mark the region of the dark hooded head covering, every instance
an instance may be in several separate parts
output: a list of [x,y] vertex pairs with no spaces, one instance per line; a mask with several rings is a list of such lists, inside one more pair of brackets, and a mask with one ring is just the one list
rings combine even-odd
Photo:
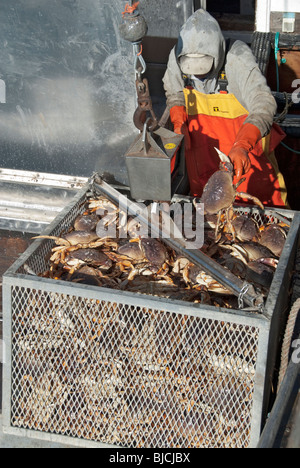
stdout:
[[[202,74],[201,71],[208,67],[209,74],[210,78],[219,74],[224,64],[225,56],[226,43],[218,23],[211,15],[201,8],[195,12],[185,23],[180,32],[175,52],[176,58],[179,65],[184,73],[189,74]],[[199,57],[199,63],[197,69],[197,57]],[[200,73],[194,73],[192,72],[200,70]],[[192,73],[186,73],[189,69]],[[202,69],[202,64],[204,68]]]

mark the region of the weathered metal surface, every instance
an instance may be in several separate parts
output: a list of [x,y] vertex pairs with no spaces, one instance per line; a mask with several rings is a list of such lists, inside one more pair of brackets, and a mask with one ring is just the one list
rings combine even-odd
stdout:
[[73,197],[79,189],[87,183],[87,178],[76,177],[25,171],[17,171],[9,169],[0,169],[0,229],[29,233],[41,233],[45,228],[57,215]]
[[[70,0],[46,2],[42,0],[11,0],[1,5],[0,28],[0,82],[6,89],[6,103],[0,103],[0,167],[23,170],[89,177],[95,171],[102,173],[109,172],[117,181],[127,184],[127,173],[123,156],[137,134],[132,120],[136,105],[132,44],[121,39],[118,28],[126,2],[122,0],[98,1]],[[172,0],[155,1],[141,0],[139,7],[149,26],[148,36],[176,37],[185,19],[192,11],[192,2]]]

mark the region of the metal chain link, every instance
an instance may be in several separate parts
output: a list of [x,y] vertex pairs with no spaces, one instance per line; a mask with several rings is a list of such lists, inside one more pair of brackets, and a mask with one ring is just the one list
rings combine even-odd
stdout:
[[145,73],[146,71],[146,63],[142,55],[142,46],[141,42],[135,42],[137,43],[133,43],[134,59],[134,67],[137,78],[140,81],[142,81],[141,75]]
[[244,307],[244,297],[247,293],[248,292],[250,287],[249,284],[246,283],[242,288],[240,293],[238,297],[238,307],[239,309],[243,309]]

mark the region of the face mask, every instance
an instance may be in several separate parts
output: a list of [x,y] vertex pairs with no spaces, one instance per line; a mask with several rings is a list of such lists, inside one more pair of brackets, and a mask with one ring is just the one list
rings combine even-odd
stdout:
[[202,76],[199,75],[195,76],[193,74],[192,78],[195,79],[200,80],[198,81],[204,82],[206,80],[207,76],[208,75]]

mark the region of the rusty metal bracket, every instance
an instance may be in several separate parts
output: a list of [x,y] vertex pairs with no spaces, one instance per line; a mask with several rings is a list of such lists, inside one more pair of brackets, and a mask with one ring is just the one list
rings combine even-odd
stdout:
[[136,81],[136,85],[138,106],[134,114],[133,120],[136,127],[141,131],[143,131],[145,123],[147,119],[147,112],[149,112],[152,117],[148,120],[147,127],[151,132],[156,129],[158,125],[158,121],[155,114],[153,110],[152,101],[149,90],[149,86],[148,81],[146,78],[142,80],[140,76]]

